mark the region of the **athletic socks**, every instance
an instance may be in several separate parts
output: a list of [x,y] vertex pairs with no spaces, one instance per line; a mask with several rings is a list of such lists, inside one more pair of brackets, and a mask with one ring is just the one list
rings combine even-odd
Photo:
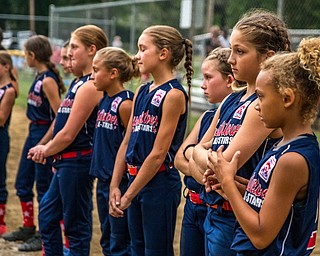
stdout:
[[65,237],[65,231],[64,220],[62,220],[60,221],[60,225],[62,232],[63,232],[65,241],[64,246],[65,248],[69,249],[69,241],[67,237],[66,235]]
[[24,227],[34,227],[34,214],[33,201],[28,201],[30,202],[21,202],[21,207],[22,207]]
[[6,210],[6,205],[4,204],[0,204],[0,225],[5,225],[4,219]]

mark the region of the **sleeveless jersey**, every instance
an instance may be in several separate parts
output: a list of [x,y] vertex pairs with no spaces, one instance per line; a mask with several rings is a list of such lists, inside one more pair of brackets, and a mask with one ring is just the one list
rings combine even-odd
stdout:
[[[267,193],[271,178],[274,170],[280,157],[284,154],[290,152],[295,152],[303,156],[306,161],[309,168],[309,180],[306,198],[302,201],[292,203],[291,209],[285,222],[275,239],[266,249],[260,250],[255,249],[247,236],[239,225],[236,231],[233,244],[232,249],[240,253],[245,253],[249,255],[310,255],[315,246],[317,229],[318,225],[318,214],[319,184],[319,165],[320,167],[319,146],[315,135],[302,135],[279,147],[275,147],[267,152],[263,159],[255,169],[245,192],[244,199],[255,211],[259,212]],[[282,170],[286,172],[291,170]]]
[[[136,98],[134,109],[132,124],[132,130],[126,154],[126,162],[132,165],[141,166],[144,161],[151,151],[153,147],[159,128],[162,116],[162,109],[163,103],[168,92],[173,88],[181,90],[185,94],[186,100],[187,96],[185,91],[181,84],[175,79],[169,81],[150,92],[149,93],[149,88],[152,82],[142,85]],[[164,163],[168,164],[173,163],[175,155],[183,140],[185,132],[187,119],[187,111],[182,115],[180,116],[178,124],[171,144]],[[186,110],[187,108],[187,100],[186,101]]]
[[[0,88],[0,102],[1,102],[5,94],[7,89],[12,88],[13,88],[13,87],[12,83],[10,83]],[[7,129],[9,125],[11,117],[11,112],[10,114],[6,121],[4,125],[4,127],[0,127],[0,129],[5,128]]]
[[[248,108],[251,104],[257,97],[255,93],[249,96],[245,101],[241,101],[241,99],[246,92],[246,90],[241,90],[243,91],[231,93],[221,107],[220,111],[220,115],[214,134],[212,148],[213,152],[218,150],[219,146],[224,145],[224,150],[226,149],[241,127],[245,117]],[[263,153],[270,147],[271,140],[266,140],[252,156],[242,167],[238,170],[237,175],[249,179],[254,169],[262,157]],[[204,199],[208,204],[212,205],[223,202],[224,200],[219,194],[214,191],[208,193],[204,193]]]
[[[200,141],[210,126],[215,114],[217,109],[215,108],[216,109],[207,110],[204,114],[201,121],[199,133],[198,138],[198,142],[200,142]],[[184,178],[184,182],[187,188],[196,192],[199,193],[203,185],[199,184],[192,176],[185,176]]]
[[59,92],[59,85],[58,87],[59,82],[58,77],[54,72],[49,70],[37,75],[29,91],[27,101],[27,117],[32,121],[45,121],[50,123],[55,119],[55,114],[50,105],[49,101],[44,92],[42,86],[44,78],[50,77],[54,79],[56,83],[57,89]]
[[[68,91],[65,97],[58,110],[58,111],[54,127],[53,137],[64,127],[69,117],[77,90],[87,81],[90,79],[91,74],[88,74],[72,82]],[[97,107],[95,107],[93,111],[89,117],[84,124],[74,140],[66,149],[58,153],[66,152],[83,150],[88,149],[92,147],[93,134],[94,130],[95,122],[97,114]],[[90,95],[87,96],[90,97]]]
[[111,180],[112,175],[115,161],[118,150],[121,144],[124,137],[125,131],[125,127],[121,121],[120,112],[119,113],[120,105],[126,100],[133,100],[133,92],[126,90],[124,90],[113,96],[109,97],[106,93],[104,97],[100,102],[100,104],[97,116],[95,128],[92,158],[91,166],[90,170],[90,174],[102,181],[106,182],[107,180]]

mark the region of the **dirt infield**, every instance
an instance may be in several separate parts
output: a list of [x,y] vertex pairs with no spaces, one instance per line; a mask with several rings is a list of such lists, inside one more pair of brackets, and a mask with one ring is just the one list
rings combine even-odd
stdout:
[[[9,157],[7,165],[7,187],[9,194],[7,206],[7,210],[5,220],[9,231],[15,230],[17,227],[22,225],[22,214],[18,198],[15,194],[14,183],[22,149],[25,139],[27,135],[28,123],[25,112],[22,108],[15,106],[12,115],[10,130],[11,144]],[[93,225],[93,234],[91,244],[91,256],[102,256],[101,249],[99,242],[100,238],[100,230],[96,207],[94,198]],[[40,256],[42,252],[19,252],[17,248],[17,243],[4,241],[4,239],[0,238],[0,256],[24,255],[25,256]],[[179,208],[177,224],[175,246],[175,255],[179,255],[178,247],[179,241],[179,236],[181,221],[183,204],[183,200]],[[37,212],[37,204],[35,204],[35,212]]]

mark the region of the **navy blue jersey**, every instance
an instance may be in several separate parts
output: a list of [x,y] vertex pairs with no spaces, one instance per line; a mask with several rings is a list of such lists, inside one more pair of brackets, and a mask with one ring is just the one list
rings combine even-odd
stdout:
[[[244,120],[248,108],[251,104],[257,97],[255,93],[248,97],[245,101],[241,101],[241,99],[246,92],[246,90],[241,90],[243,91],[231,93],[221,107],[219,119],[215,130],[213,139],[212,150],[215,151],[222,145],[224,145],[224,150],[228,147],[232,140],[235,136],[240,128]],[[270,147],[270,140],[266,140],[260,147],[244,165],[238,170],[237,175],[249,179],[254,169],[262,157],[264,152]],[[214,191],[209,192],[211,193],[205,193],[204,200],[211,205],[213,205],[223,201],[224,200],[219,194]]]
[[[281,156],[289,152],[295,152],[304,157],[309,169],[309,180],[306,198],[301,201],[297,201],[293,202],[291,209],[285,222],[275,239],[265,250],[256,250],[240,226],[237,228],[232,246],[232,249],[240,253],[248,253],[245,255],[309,255],[314,248],[316,240],[316,235],[318,224],[318,210],[319,188],[319,168],[320,164],[319,147],[316,136],[312,135],[302,135],[279,147],[275,147],[267,153],[255,169],[245,192],[244,199],[255,211],[259,212],[263,203],[265,196],[268,192],[268,189],[273,172]],[[291,170],[282,170],[286,172]]]
[[[13,87],[12,83],[10,83],[0,88],[0,102],[1,102],[6,92],[6,90]],[[10,114],[6,121],[4,125],[4,127],[0,127],[0,129],[4,128],[8,129],[7,128],[9,125],[11,116],[11,112]]]
[[49,101],[44,92],[42,85],[45,78],[49,77],[53,78],[56,82],[57,89],[59,92],[59,81],[58,76],[53,72],[49,70],[37,75],[29,91],[27,101],[27,117],[32,121],[45,121],[49,123],[53,121],[55,117],[55,113],[52,109],[50,105]]
[[[198,137],[198,141],[196,142],[200,142],[202,138],[210,126],[211,124],[217,109],[215,108],[216,109],[207,110],[204,114],[201,121],[200,126]],[[199,193],[201,188],[204,185],[199,184],[192,176],[185,176],[184,178],[184,182],[187,188],[196,192]]]
[[[77,90],[87,81],[91,78],[91,74],[82,77],[77,80],[74,80],[71,84],[67,93],[58,110],[58,111],[54,127],[53,137],[64,127],[69,117]],[[92,147],[92,143],[95,124],[96,119],[97,115],[97,107],[95,107],[93,111],[81,129],[72,143],[65,149],[61,152],[66,152],[83,150],[88,149]],[[87,96],[90,97],[90,95]]]
[[120,106],[124,101],[133,99],[133,92],[125,90],[111,97],[106,94],[100,102],[99,108],[97,116],[94,137],[92,160],[91,164],[90,173],[93,176],[104,182],[111,179],[114,167],[114,164],[118,150],[121,144],[124,137],[125,131],[125,127],[121,121],[120,112],[119,113]]
[[[153,147],[159,128],[162,116],[162,106],[167,93],[173,88],[181,90],[185,95],[187,100],[187,96],[183,87],[176,79],[173,79],[153,90],[149,93],[149,88],[152,83],[150,82],[144,85],[142,85],[136,98],[134,109],[132,124],[132,130],[126,154],[126,162],[136,166],[141,166],[144,161],[151,151]],[[165,160],[165,164],[173,163],[175,155],[183,140],[185,132],[187,119],[187,111],[182,115],[180,116],[178,124],[171,144]]]

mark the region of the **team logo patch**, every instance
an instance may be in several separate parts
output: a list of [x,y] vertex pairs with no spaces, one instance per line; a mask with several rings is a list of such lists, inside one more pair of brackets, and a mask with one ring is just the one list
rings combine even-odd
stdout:
[[77,82],[72,89],[71,93],[72,91],[72,93],[76,93],[77,90],[84,82],[80,80],[80,81]]
[[258,174],[266,183],[269,179],[273,169],[276,164],[276,160],[275,156],[271,156],[263,165],[260,169]]
[[0,90],[0,99],[3,97],[5,90],[1,89]]
[[118,96],[119,97],[116,97],[113,101],[111,105],[111,111],[116,112],[117,112],[117,110],[119,105],[122,100],[122,98]]
[[242,117],[245,111],[251,102],[252,101],[247,101],[239,107],[235,112],[233,116],[233,118],[238,119],[240,120]]
[[161,89],[158,89],[154,95],[152,99],[151,104],[157,107],[159,107],[166,93],[167,92]]
[[41,88],[42,84],[42,81],[37,81],[36,85],[35,83],[34,91],[38,93],[40,93]]

